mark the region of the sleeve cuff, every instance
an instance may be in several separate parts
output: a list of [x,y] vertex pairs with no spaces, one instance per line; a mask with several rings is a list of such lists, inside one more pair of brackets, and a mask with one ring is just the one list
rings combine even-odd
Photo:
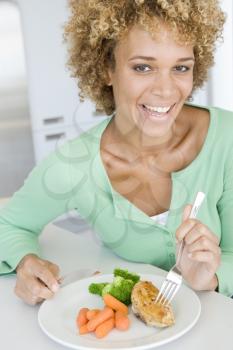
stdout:
[[19,252],[21,253],[11,257],[5,261],[0,262],[0,275],[12,274],[16,273],[15,271],[17,266],[24,256],[28,255],[29,254],[34,254],[40,257],[41,255],[41,253],[39,247],[36,248],[28,250],[25,249],[23,252],[22,250]]
[[221,264],[216,273],[218,280],[219,283],[218,288],[219,293],[220,293],[226,296],[231,297],[233,294],[233,278],[232,273],[233,263],[227,259],[228,257],[226,259],[222,258]]

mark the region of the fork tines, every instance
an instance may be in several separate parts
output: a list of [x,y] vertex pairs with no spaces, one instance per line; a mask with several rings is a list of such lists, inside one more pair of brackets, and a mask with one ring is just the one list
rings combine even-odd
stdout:
[[177,292],[181,285],[182,279],[182,277],[180,273],[174,272],[178,270],[174,266],[172,271],[171,269],[163,283],[157,296],[155,302],[160,304],[165,305],[171,302],[171,301]]
[[169,304],[175,295],[178,290],[180,286],[170,280],[166,279],[163,283],[163,284],[159,292],[155,301],[155,302],[160,304],[163,305]]

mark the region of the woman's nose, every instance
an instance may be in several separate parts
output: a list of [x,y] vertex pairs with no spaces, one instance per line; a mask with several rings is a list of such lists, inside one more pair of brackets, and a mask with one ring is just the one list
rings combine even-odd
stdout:
[[170,75],[169,73],[158,73],[154,79],[153,82],[153,86],[152,84],[151,90],[154,95],[159,96],[165,99],[169,99],[172,95],[173,96],[176,90],[176,86],[174,81]]

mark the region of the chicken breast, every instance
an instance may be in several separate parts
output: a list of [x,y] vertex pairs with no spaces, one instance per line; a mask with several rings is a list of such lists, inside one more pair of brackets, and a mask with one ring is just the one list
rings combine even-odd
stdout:
[[145,281],[140,281],[136,283],[132,291],[131,297],[132,305],[132,310],[135,314],[138,317],[149,326],[164,327],[174,325],[175,321],[171,305],[163,306],[155,302],[156,297],[159,292],[158,288],[155,287],[151,282]]

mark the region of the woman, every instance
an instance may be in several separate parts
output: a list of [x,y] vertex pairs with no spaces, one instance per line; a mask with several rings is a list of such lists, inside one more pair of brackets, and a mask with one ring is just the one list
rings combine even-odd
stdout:
[[[218,5],[218,1],[153,0],[92,0],[78,1],[74,0],[69,2],[73,14],[66,26],[65,35],[69,43],[70,57],[69,63],[74,77],[78,78],[82,97],[89,97],[111,117],[67,144],[47,158],[33,170],[22,189],[15,194],[0,216],[0,246],[1,274],[17,271],[16,294],[31,305],[54,295],[58,288],[59,267],[45,260],[40,255],[37,238],[44,226],[60,214],[75,208],[90,223],[103,242],[117,254],[125,259],[153,264],[168,270],[175,262],[176,243],[184,239],[185,245],[180,266],[182,274],[191,287],[197,290],[217,290],[226,295],[233,295],[233,236],[230,231],[233,226],[232,208],[233,194],[232,146],[231,131],[233,124],[232,113],[215,108],[207,108],[189,105],[187,102],[195,89],[202,86],[212,65],[216,40],[221,36],[224,20],[224,16]],[[189,219],[190,209],[196,194],[200,190],[205,192],[206,199],[202,206],[197,219]]]

